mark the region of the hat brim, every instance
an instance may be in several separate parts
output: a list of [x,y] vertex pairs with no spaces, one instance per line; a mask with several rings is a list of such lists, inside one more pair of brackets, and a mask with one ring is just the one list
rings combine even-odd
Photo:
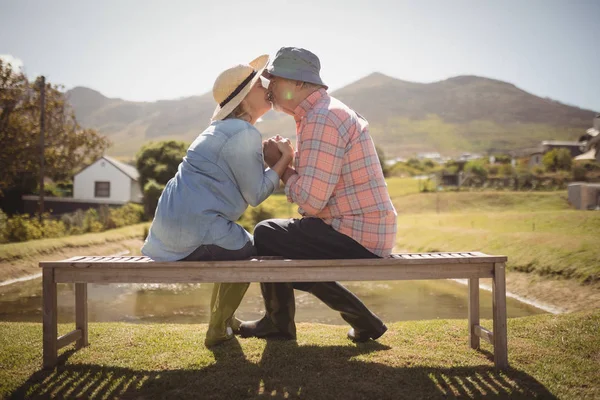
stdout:
[[269,55],[261,55],[249,63],[256,73],[250,82],[232,99],[222,107],[218,104],[210,121],[216,121],[221,120],[228,116],[242,101],[248,94],[262,74],[269,62]]
[[264,70],[262,75],[267,79],[272,79],[273,76],[302,82],[306,82],[316,84],[322,86],[327,90],[329,86],[324,83],[318,74],[308,73],[304,73],[300,71],[294,70],[290,70],[282,68],[272,65]]

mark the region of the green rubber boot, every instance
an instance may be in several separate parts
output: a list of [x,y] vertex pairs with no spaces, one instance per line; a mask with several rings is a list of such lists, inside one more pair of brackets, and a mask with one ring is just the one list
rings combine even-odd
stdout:
[[249,286],[249,283],[215,283],[213,287],[210,309],[210,315],[209,326],[206,334],[205,345],[208,347],[220,344],[234,337],[234,331],[239,330],[239,321],[234,315]]

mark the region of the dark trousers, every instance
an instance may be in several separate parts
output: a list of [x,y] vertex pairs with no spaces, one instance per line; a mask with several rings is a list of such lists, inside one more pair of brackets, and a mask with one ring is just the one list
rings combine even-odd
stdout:
[[[340,233],[318,218],[303,218],[301,219],[274,219],[263,221],[256,226],[254,232],[255,246],[259,256],[280,256],[291,259],[349,259],[378,258],[378,256],[369,251],[360,244],[348,236]],[[294,283],[261,283],[261,289],[265,301],[266,313],[265,318],[270,318],[274,325],[284,333],[295,336],[295,326],[294,322],[295,306],[293,288],[313,294],[331,308],[341,313],[342,318],[358,331],[377,332],[383,329],[383,322],[376,316],[351,292],[337,282],[296,282]]]

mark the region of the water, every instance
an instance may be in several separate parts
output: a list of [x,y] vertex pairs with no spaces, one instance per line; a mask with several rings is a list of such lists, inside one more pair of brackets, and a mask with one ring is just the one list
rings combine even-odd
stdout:
[[[207,323],[212,284],[88,284],[89,320],[98,322],[113,321],[123,321],[145,323]],[[450,280],[422,281],[349,282],[344,285],[356,294],[378,315],[386,322],[413,320],[446,319],[467,319],[467,286]],[[42,318],[41,278],[0,286],[0,321],[41,322]],[[296,290],[297,322],[312,322],[330,324],[346,324],[337,313],[331,310],[310,294]],[[252,283],[237,314],[242,319],[259,319],[264,309],[260,288],[257,283]],[[74,286],[70,284],[58,284],[59,322],[72,322],[74,318]],[[545,312],[538,308],[508,297],[507,302],[508,317],[519,317],[543,313]],[[492,300],[490,291],[480,290],[481,318],[492,319]]]

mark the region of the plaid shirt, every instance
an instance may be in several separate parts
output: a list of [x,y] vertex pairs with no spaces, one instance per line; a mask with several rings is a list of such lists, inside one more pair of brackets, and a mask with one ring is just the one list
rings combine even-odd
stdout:
[[286,183],[285,191],[289,201],[296,203],[299,207],[298,212],[303,216],[320,218],[339,232],[352,238],[376,255],[383,257],[389,256],[395,243],[397,224],[397,215],[389,196],[383,174],[374,145],[368,131],[368,123],[364,118],[338,100],[328,95],[325,89],[320,89],[309,96],[294,110],[297,129],[297,139],[295,159],[295,168],[298,174],[292,175]]

